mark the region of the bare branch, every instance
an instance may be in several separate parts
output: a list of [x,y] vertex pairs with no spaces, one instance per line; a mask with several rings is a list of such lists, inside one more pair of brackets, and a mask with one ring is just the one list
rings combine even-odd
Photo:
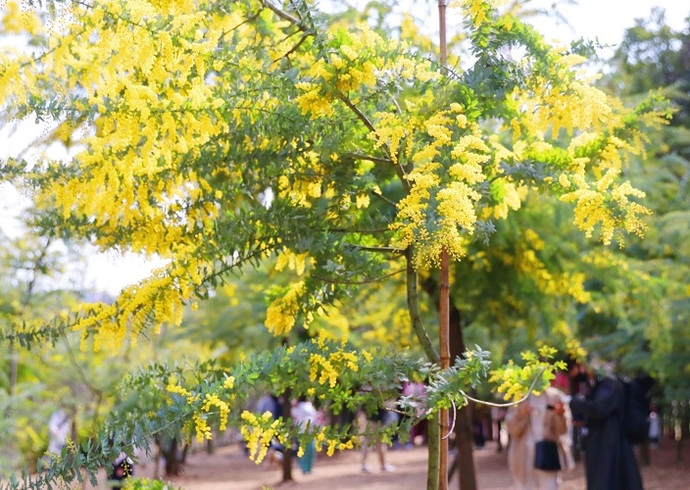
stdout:
[[354,159],[371,161],[376,163],[380,163],[393,164],[392,160],[390,158],[386,158],[376,157],[364,154],[352,152],[348,152],[342,155],[348,157],[354,158]]
[[267,8],[273,12],[279,17],[287,21],[296,26],[301,30],[305,30],[300,20],[286,12],[280,9],[275,6],[269,1],[263,1],[262,4]]
[[324,282],[332,284],[360,285],[376,283],[406,271],[402,270],[398,270],[380,277],[368,280],[362,281],[344,281],[331,279],[320,276],[311,273],[311,277],[313,277]]
[[[342,101],[357,117],[371,132],[376,132],[376,128],[370,119],[351,101],[342,93],[338,92],[337,95],[338,99]],[[405,170],[398,159],[398,164],[393,164],[394,160],[389,147],[384,145],[388,154],[390,159],[390,163],[394,165],[400,179],[405,189],[409,191],[411,185],[407,178]]]

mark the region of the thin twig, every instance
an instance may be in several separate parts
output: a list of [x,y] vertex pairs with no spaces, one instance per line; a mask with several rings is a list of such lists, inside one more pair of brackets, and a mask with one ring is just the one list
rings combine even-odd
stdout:
[[349,157],[360,160],[365,160],[370,161],[376,163],[382,163],[391,164],[393,163],[390,158],[386,158],[376,157],[364,154],[353,152],[347,152],[342,155],[345,157]]
[[357,285],[362,285],[367,284],[376,283],[393,276],[404,272],[404,270],[398,270],[380,277],[363,281],[344,281],[331,279],[320,276],[311,273],[311,277],[322,281],[326,283],[334,284]]

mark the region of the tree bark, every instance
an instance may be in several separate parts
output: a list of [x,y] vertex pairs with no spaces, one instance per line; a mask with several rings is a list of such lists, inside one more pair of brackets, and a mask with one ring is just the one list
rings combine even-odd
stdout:
[[[293,481],[292,470],[292,441],[288,441],[283,449],[282,470],[282,479],[281,483],[284,483]],[[286,422],[286,424],[291,424],[291,407],[290,400],[292,395],[289,389],[283,394],[282,415],[283,418]]]
[[[447,370],[450,366],[449,322],[449,255],[447,249],[443,248],[441,259],[440,285],[439,306],[439,339],[440,367],[442,371]],[[449,429],[447,409],[441,409],[439,415],[439,428],[440,432],[439,451],[439,490],[448,490],[448,435]]]
[[428,453],[427,482],[427,490],[437,490],[439,485],[439,480],[440,428],[437,416],[436,418],[428,419],[427,429]]
[[[455,466],[459,476],[458,481],[460,490],[476,490],[477,486],[476,475],[473,456],[473,436],[471,410],[469,404],[456,411],[455,438],[455,443],[457,448]],[[451,301],[449,315],[449,335],[451,359],[455,359],[464,355],[466,349],[462,329],[462,321],[460,312]]]
[[[440,357],[433,346],[421,318],[419,307],[418,286],[418,277],[417,273],[414,269],[412,260],[413,250],[410,246],[406,252],[407,272],[407,301],[412,325],[416,335],[429,361],[436,363],[440,363]],[[428,452],[427,483],[427,490],[437,490],[439,483],[439,476],[440,432],[438,419],[429,419],[428,424],[427,446]]]
[[407,274],[406,281],[408,310],[410,314],[413,329],[429,361],[435,363],[439,363],[440,359],[439,355],[434,348],[428,335],[428,333],[422,321],[419,308],[418,289],[418,276],[414,268],[412,260],[413,251],[411,247],[406,251],[406,260]]
[[182,458],[179,450],[179,445],[176,438],[173,438],[168,441],[166,441],[159,445],[162,454],[165,460],[165,464],[164,469],[166,478],[167,477],[179,476],[182,468]]
[[[455,443],[457,450],[456,456],[452,466],[453,470],[459,472],[459,489],[464,490],[477,490],[476,474],[473,457],[473,436],[471,414],[471,409],[466,406],[456,412],[455,417]],[[462,330],[463,320],[461,313],[453,303],[452,298],[449,302],[449,333],[450,355],[451,360],[463,356],[466,349]],[[440,292],[439,283],[436,278],[430,277],[421,283],[422,288],[432,299],[437,299]]]

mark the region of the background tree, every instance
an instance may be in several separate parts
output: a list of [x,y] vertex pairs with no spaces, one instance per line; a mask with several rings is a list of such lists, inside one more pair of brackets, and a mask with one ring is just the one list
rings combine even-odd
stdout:
[[[609,335],[602,338],[601,343],[610,345],[628,365],[652,373],[662,384],[666,400],[688,399],[687,378],[682,374],[689,361],[686,347],[688,294],[688,231],[686,225],[690,208],[688,181],[690,174],[690,120],[688,116],[688,76],[690,69],[688,50],[690,44],[687,29],[676,32],[667,25],[663,10],[655,9],[647,20],[638,19],[635,25],[627,30],[623,41],[611,60],[611,74],[603,80],[603,86],[627,100],[638,100],[648,91],[659,91],[669,98],[674,109],[669,125],[647,133],[652,143],[646,160],[635,160],[629,171],[630,179],[647,193],[647,203],[654,213],[648,218],[649,231],[643,241],[632,240],[623,250],[631,269],[619,279],[628,282],[632,273],[637,277],[634,283],[643,289],[632,294],[628,303],[635,314],[625,316],[617,312],[609,312]],[[618,327],[623,321],[630,326],[623,335]]]

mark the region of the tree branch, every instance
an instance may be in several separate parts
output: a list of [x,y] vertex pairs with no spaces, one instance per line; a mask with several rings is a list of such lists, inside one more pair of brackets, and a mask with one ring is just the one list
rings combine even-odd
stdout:
[[[346,105],[367,128],[372,132],[376,132],[376,128],[371,120],[353,103],[345,95],[340,92],[337,92],[338,99]],[[403,186],[407,192],[411,187],[406,175],[405,170],[398,159],[398,164],[394,164],[394,160],[388,145],[384,145],[389,156],[389,162],[394,166]]]
[[342,155],[348,157],[354,158],[354,159],[371,161],[376,163],[380,163],[393,164],[393,161],[389,158],[381,158],[353,152],[348,152]]
[[271,2],[267,1],[262,1],[262,4],[267,8],[273,12],[282,19],[287,21],[296,26],[301,30],[306,30],[302,24],[301,20],[280,9],[272,4]]
[[393,247],[378,247],[370,246],[350,245],[350,248],[365,251],[384,253],[399,253],[401,250]]
[[419,309],[417,282],[417,273],[413,266],[413,249],[411,246],[405,251],[407,266],[407,300],[413,327],[418,339],[426,354],[429,361],[438,364],[440,360],[439,354],[434,348],[428,335],[427,330],[423,323]]
[[330,284],[362,285],[367,284],[376,283],[393,276],[404,272],[404,270],[398,270],[380,277],[368,280],[362,281],[347,281],[335,280],[312,274],[310,276],[314,278]]

